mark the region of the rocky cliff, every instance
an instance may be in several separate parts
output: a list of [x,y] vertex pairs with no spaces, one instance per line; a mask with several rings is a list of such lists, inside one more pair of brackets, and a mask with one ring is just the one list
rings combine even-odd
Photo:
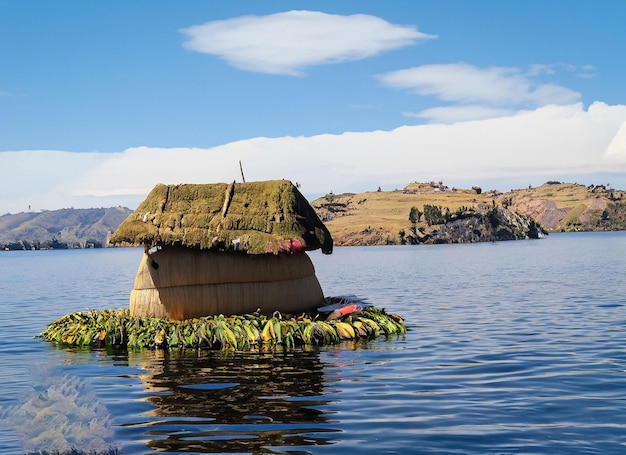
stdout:
[[551,232],[568,231],[599,231],[622,230],[626,229],[626,192],[613,189],[606,185],[594,185],[586,186],[582,185],[556,182],[548,182],[539,187],[511,191],[500,196],[498,201],[511,210],[536,219],[546,229]]
[[405,236],[407,242],[413,244],[441,244],[487,242],[513,240],[538,239],[547,233],[533,220],[500,207],[495,206],[482,213],[474,213],[448,221],[441,225],[430,233],[422,236],[418,235],[411,235]]

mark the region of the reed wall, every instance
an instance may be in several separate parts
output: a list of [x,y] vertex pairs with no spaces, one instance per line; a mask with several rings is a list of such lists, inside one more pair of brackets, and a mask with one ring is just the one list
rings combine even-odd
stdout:
[[272,314],[275,310],[284,313],[297,314],[323,305],[324,299],[321,287],[315,275],[314,266],[306,253],[287,255],[249,255],[195,250],[182,247],[166,247],[153,254],[144,254],[137,273],[135,285],[130,297],[130,311],[132,316],[158,317],[178,320],[218,314],[228,315],[250,313],[260,310],[262,314]]

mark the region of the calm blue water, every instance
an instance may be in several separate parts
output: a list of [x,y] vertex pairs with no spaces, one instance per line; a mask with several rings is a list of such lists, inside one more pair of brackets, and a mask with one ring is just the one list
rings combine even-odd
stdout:
[[465,245],[337,248],[332,256],[310,253],[326,295],[358,294],[380,307],[404,315],[409,331],[404,338],[376,341],[354,348],[351,343],[305,352],[267,354],[203,352],[183,353],[61,350],[34,338],[52,319],[85,308],[124,308],[142,252],[138,249],[0,252],[0,454],[18,454],[47,449],[101,451],[113,446],[125,454],[172,453],[276,453],[557,454],[626,454],[626,233],[559,234],[540,240]]

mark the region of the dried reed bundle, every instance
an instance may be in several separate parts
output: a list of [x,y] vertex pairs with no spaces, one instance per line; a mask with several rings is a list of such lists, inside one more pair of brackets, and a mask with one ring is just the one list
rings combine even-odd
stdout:
[[294,313],[310,310],[320,305],[323,300],[322,290],[317,279],[313,274],[307,277],[290,280],[265,282],[231,283],[181,286],[135,290],[131,291],[130,311],[133,316],[168,318],[174,320],[180,320],[218,314],[243,314],[257,311],[263,314],[271,314],[276,311]]
[[248,255],[240,253],[226,252],[204,251],[181,247],[165,247],[153,254],[144,254],[142,258],[136,278],[134,288],[139,289],[164,288],[176,286],[189,286],[203,284],[239,283],[283,281],[307,277],[315,274],[314,266],[306,253],[300,253],[288,255],[275,255],[271,254],[255,255]]
[[219,314],[242,314],[258,311],[265,314],[271,314],[275,311],[295,313],[311,310],[323,304],[324,300],[322,289],[315,275],[314,267],[308,255],[303,252],[290,255],[265,255],[251,256],[245,254],[194,250],[181,247],[165,247],[153,255],[144,254],[130,298],[130,311],[133,316],[160,317],[177,320]]

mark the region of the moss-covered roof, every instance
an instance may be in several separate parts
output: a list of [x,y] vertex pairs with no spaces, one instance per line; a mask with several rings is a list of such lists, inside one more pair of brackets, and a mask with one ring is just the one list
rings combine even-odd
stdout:
[[112,244],[177,245],[200,249],[227,250],[237,250],[253,254],[288,252],[320,249],[329,255],[332,251],[333,241],[329,232],[307,200],[291,182],[286,180],[256,182],[201,184],[157,185],[131,215],[120,225],[111,238]]

